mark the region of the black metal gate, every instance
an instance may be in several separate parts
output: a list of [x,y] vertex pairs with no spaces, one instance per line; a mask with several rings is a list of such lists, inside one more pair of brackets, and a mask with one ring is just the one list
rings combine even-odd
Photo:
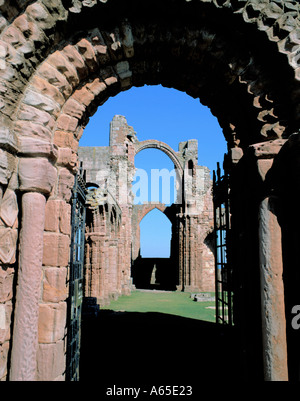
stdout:
[[216,322],[218,323],[232,325],[233,323],[233,307],[232,276],[232,267],[230,261],[230,226],[229,177],[228,173],[225,171],[222,177],[219,163],[217,163],[217,172],[213,171],[213,191],[214,213],[215,254],[215,288],[216,310]]
[[86,215],[85,202],[86,198],[85,177],[81,167],[79,172],[76,176],[73,190],[71,220],[71,238],[70,261],[69,293],[68,304],[68,316],[67,327],[68,327],[67,342],[66,381],[79,381],[79,364],[80,356],[81,334],[81,318],[82,310],[83,288],[84,243],[85,237],[85,225]]

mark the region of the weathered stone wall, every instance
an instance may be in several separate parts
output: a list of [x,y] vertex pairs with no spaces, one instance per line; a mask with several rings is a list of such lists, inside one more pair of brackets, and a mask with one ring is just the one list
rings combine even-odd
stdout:
[[0,380],[5,378],[7,373],[6,362],[9,349],[9,342],[11,339],[11,318],[13,310],[13,283],[16,266],[16,254],[19,222],[18,215],[19,212],[18,201],[15,191],[17,184],[17,176],[16,172],[17,166],[17,159],[8,151],[0,149]]
[[131,213],[133,201],[131,186],[134,173],[134,153],[131,149],[133,145],[132,139],[133,131],[128,125],[125,118],[117,115],[112,121],[110,127],[110,147],[96,148],[79,147],[79,159],[83,162],[83,167],[86,171],[86,180],[92,186],[100,187],[90,191],[88,198],[89,210],[87,217],[87,231],[86,235],[87,247],[86,258],[85,295],[97,298],[100,305],[108,303],[110,299],[131,292],[131,249],[132,245],[131,220]]
[[[189,291],[214,291],[214,256],[205,243],[205,239],[213,229],[213,214],[210,173],[208,169],[197,165],[198,155],[198,144],[196,139],[180,143],[178,152],[173,151],[167,144],[154,140],[139,142],[132,128],[128,126],[124,116],[114,116],[110,128],[110,146],[101,148],[79,147],[79,157],[85,170],[87,182],[99,188],[91,191],[88,202],[92,211],[88,216],[87,247],[86,295],[97,298],[100,304],[107,303],[110,298],[131,291],[131,267],[137,263],[142,264],[140,257],[140,235],[139,226],[142,219],[149,211],[156,207],[165,213],[172,223],[171,259],[177,279],[176,284],[178,289]],[[157,148],[168,154],[174,162],[179,182],[176,203],[170,207],[160,204],[147,203],[142,205],[134,205],[131,184],[133,179],[135,154],[146,148]],[[184,232],[179,231],[177,221],[182,220],[185,227]],[[115,218],[112,214],[113,209],[118,215],[118,223],[115,227]],[[112,259],[113,255],[118,255],[118,259]]]

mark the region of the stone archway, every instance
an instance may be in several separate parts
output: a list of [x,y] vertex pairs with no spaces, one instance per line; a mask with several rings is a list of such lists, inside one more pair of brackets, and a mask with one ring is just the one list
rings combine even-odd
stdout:
[[[175,291],[178,278],[178,266],[176,265],[177,259],[172,256],[172,241],[178,242],[178,238],[174,238],[174,230],[173,225],[176,219],[175,210],[171,211],[172,207],[169,207],[163,204],[151,202],[152,203],[133,205],[132,220],[132,234],[133,245],[131,274],[133,279],[133,283],[137,289],[150,289],[171,290]],[[142,249],[145,244],[141,243],[141,224],[146,216],[148,216],[154,211],[158,211],[161,216],[159,220],[160,225],[162,221],[161,219],[167,220],[170,225],[170,229],[169,238],[164,239],[164,244],[170,253],[168,256],[147,255],[143,255]],[[158,251],[152,243],[152,250]],[[161,227],[157,227],[158,231]],[[168,244],[165,243],[169,240]]]
[[182,178],[184,165],[183,164],[183,158],[168,145],[160,141],[154,140],[144,140],[146,141],[138,142],[135,146],[135,154],[137,154],[141,151],[145,149],[158,149],[165,153],[171,160]]
[[[115,115],[110,124],[109,147],[79,147],[78,151],[81,165],[89,182],[93,182],[97,187],[88,192],[87,201],[86,254],[85,296],[94,298],[100,306],[109,303],[111,298],[130,293],[136,281],[136,273],[145,261],[140,255],[140,222],[143,216],[155,207],[166,215],[172,223],[171,257],[159,263],[168,265],[164,275],[164,289],[199,292],[200,291],[214,291],[214,257],[204,238],[213,231],[213,211],[211,191],[212,183],[208,167],[198,166],[198,140],[190,140],[179,143],[178,152],[173,151],[167,144],[162,144],[179,167],[174,171],[160,170],[151,181],[151,185],[157,189],[161,182],[162,186],[160,196],[164,199],[170,198],[172,182],[176,180],[176,198],[169,207],[161,203],[153,202],[143,195],[136,196],[133,194],[146,188],[150,178],[145,170],[138,173],[138,186],[133,185],[135,169],[134,160],[136,153],[146,146],[153,147],[161,146],[161,142],[151,140],[139,142],[133,128],[129,126],[124,116]],[[103,211],[105,206],[109,211],[113,205],[116,208],[121,222],[113,233],[109,228],[109,220]],[[113,260],[108,250],[117,242],[119,258]],[[191,160],[193,164],[192,175],[188,169]],[[182,173],[177,173],[180,167]]]
[[[132,259],[134,260],[139,257],[140,249],[140,223],[146,215],[152,211],[152,210],[156,209],[160,211],[165,214],[167,207],[165,204],[156,203],[152,202],[148,202],[150,203],[139,205],[134,205],[133,208],[132,218],[133,222],[133,226],[132,228],[133,232]],[[169,220],[172,222],[169,216]]]
[[[7,352],[13,342],[11,380],[39,379],[63,379],[64,364],[62,355],[66,307],[65,276],[69,239],[67,210],[76,169],[78,141],[91,115],[108,98],[132,86],[160,83],[186,92],[210,107],[222,127],[233,162],[238,161],[242,153],[254,153],[262,179],[271,166],[271,161],[288,137],[299,129],[299,4],[295,1],[218,1],[154,1],[140,8],[135,0],[119,1],[117,7],[110,1],[4,1],[0,8],[2,14],[0,39],[1,127],[0,135],[1,155],[1,190],[5,201],[1,207],[2,231],[1,253],[2,273],[8,289],[2,283],[1,308],[4,323],[4,336],[1,340],[1,350],[4,355],[1,376],[7,377]],[[10,323],[10,304],[12,297],[12,271],[15,261],[14,254],[17,246],[19,236],[19,258],[18,281],[13,339],[7,340]],[[20,236],[16,227],[17,204],[15,196],[10,194],[17,191],[22,209],[22,221]],[[266,369],[268,378],[277,378],[277,370]],[[283,313],[281,303],[275,315],[281,322]],[[275,335],[280,337],[279,344],[285,341],[283,332]],[[269,339],[265,338],[265,351],[270,348]],[[278,373],[281,378],[286,376],[284,369]],[[262,216],[267,218],[269,211],[264,209]],[[268,308],[268,301],[263,300],[264,308]],[[54,365],[44,361],[60,361]]]

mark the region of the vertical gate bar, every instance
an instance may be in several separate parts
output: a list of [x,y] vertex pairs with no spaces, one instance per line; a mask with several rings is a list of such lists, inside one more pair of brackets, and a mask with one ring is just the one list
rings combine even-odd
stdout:
[[219,306],[220,302],[219,297],[219,262],[218,255],[219,249],[218,238],[218,234],[219,212],[217,195],[218,193],[218,178],[215,171],[214,172],[214,188],[213,192],[214,206],[214,214],[215,222],[214,220],[215,232],[215,265],[216,287],[216,295],[215,293],[216,301],[216,317],[217,323],[220,323],[219,312]]
[[216,180],[216,174],[214,170],[213,172],[213,200],[214,206],[213,210],[214,214],[214,233],[215,253],[215,297],[216,319],[216,323],[219,324],[219,320],[218,307],[219,303],[218,296],[218,271],[217,244],[217,217],[216,196],[216,190],[217,192],[216,185],[217,187]]
[[[225,303],[226,302],[225,299],[226,296],[225,291],[225,280],[224,282],[226,271],[225,267],[224,254],[224,231],[223,222],[224,216],[222,213],[222,206],[220,206],[221,218],[221,236],[220,234],[221,240],[221,259],[222,273],[221,278],[222,284],[221,282],[222,288],[222,314],[223,322],[226,322]],[[224,209],[224,213],[225,215],[225,211]]]
[[81,319],[82,305],[83,283],[84,246],[85,234],[85,220],[86,216],[85,209],[85,183],[82,176],[83,175],[82,166],[81,166],[77,175],[76,175],[73,189],[71,221],[71,236],[70,259],[70,277],[69,288],[68,313],[67,360],[66,379],[69,381],[79,381],[79,367],[81,336]]
[[230,223],[229,202],[229,180],[228,173],[225,172],[224,176],[226,193],[225,202],[225,212],[226,224],[225,222],[226,230],[226,249],[227,255],[226,253],[227,269],[227,283],[228,305],[228,321],[229,325],[232,325],[232,318],[231,293],[232,288],[231,283],[231,273],[230,262],[228,252],[228,241],[230,229]]
[[219,163],[217,163],[217,173],[213,171],[213,193],[214,215],[214,229],[215,233],[214,237],[215,241],[215,272],[216,310],[216,321],[231,325],[233,321],[232,316],[232,297],[230,261],[228,255],[228,241],[230,228],[229,197],[229,177],[227,172],[225,171],[222,177]]

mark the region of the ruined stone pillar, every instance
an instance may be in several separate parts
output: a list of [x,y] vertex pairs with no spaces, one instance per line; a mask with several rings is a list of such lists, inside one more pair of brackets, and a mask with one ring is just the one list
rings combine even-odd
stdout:
[[178,277],[177,290],[181,291],[184,290],[184,282],[183,278],[184,274],[184,232],[185,228],[184,227],[184,223],[182,218],[182,214],[178,215],[177,214],[178,238],[178,244],[177,242],[178,248],[178,266],[179,264],[178,273]]
[[31,381],[36,380],[36,369],[37,359],[39,304],[41,293],[42,264],[43,254],[43,243],[46,199],[43,194],[35,192],[28,192],[23,194],[22,199],[22,223],[20,235],[20,246],[18,279],[17,288],[12,350],[11,359],[10,381]]
[[264,360],[264,375],[266,381],[288,381],[287,352],[286,323],[284,291],[283,274],[282,241],[281,229],[275,211],[276,199],[274,195],[270,196],[270,183],[269,179],[273,164],[274,158],[279,152],[286,140],[275,140],[264,143],[253,145],[254,152],[257,162],[258,172],[265,185],[265,194],[259,206],[259,254],[260,276],[261,307],[262,317],[262,333]]
[[109,283],[110,293],[113,297],[118,291],[118,257],[117,240],[115,239],[110,239],[109,241],[108,252],[109,268],[108,272],[109,276]]
[[19,189],[22,193],[22,217],[19,246],[19,260],[15,310],[11,360],[10,381],[30,381],[37,380],[37,362],[38,340],[39,314],[39,303],[41,298],[42,288],[42,266],[43,262],[46,197],[45,196],[50,194],[57,179],[57,170],[48,159],[41,157],[28,157],[24,158],[20,158],[18,167]]
[[91,273],[92,265],[91,261],[92,261],[91,257],[92,249],[92,245],[89,241],[89,235],[86,235],[85,254],[85,269],[84,292],[84,296],[89,297],[91,297]]
[[94,297],[98,298],[100,295],[100,288],[101,282],[100,284],[101,277],[100,279],[101,269],[100,259],[101,255],[101,237],[98,233],[91,236],[92,244],[92,258],[91,279],[91,296]]
[[102,269],[103,275],[103,279],[102,283],[103,287],[103,298],[102,300],[105,304],[108,301],[110,292],[109,281],[109,256],[108,258],[109,252],[109,241],[106,236],[104,242],[103,240],[103,245],[101,254],[101,258],[103,267]]
[[276,217],[272,209],[272,198],[266,198],[260,203],[259,218],[260,266],[261,286],[261,297],[264,357],[264,369],[266,381],[288,381],[287,358],[287,352],[284,298],[284,289],[282,276],[283,271],[281,235],[281,230]]

